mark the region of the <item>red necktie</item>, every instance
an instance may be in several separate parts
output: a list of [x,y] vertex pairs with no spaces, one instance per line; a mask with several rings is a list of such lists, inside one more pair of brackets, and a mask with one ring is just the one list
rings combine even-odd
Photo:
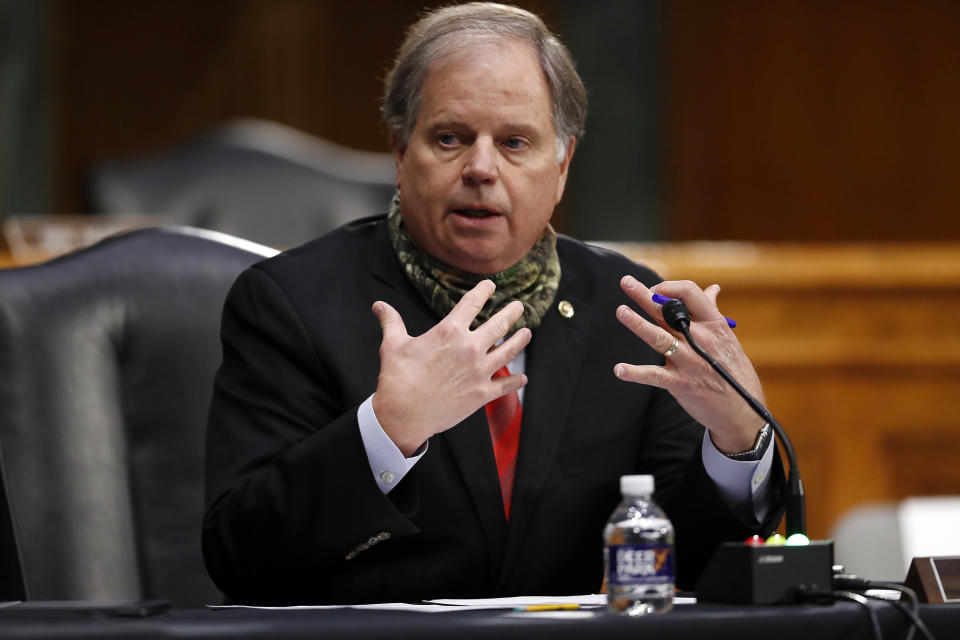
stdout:
[[[514,481],[522,415],[522,408],[518,395],[515,391],[489,402],[485,406],[495,455],[506,517],[509,519],[509,515]],[[493,378],[510,376],[509,370],[505,366],[494,373]]]

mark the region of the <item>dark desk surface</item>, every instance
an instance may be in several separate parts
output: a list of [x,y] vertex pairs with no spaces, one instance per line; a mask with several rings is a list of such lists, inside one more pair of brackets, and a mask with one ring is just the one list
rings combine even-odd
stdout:
[[[383,638],[450,639],[487,638],[501,640],[514,638],[589,639],[614,640],[618,638],[700,638],[742,640],[749,638],[804,639],[873,639],[872,628],[866,611],[851,602],[828,605],[771,606],[750,608],[715,605],[682,605],[666,615],[632,619],[608,614],[599,608],[592,617],[543,617],[530,613],[516,614],[505,611],[464,611],[445,613],[344,609],[267,611],[243,609],[221,610],[175,610],[145,618],[111,618],[96,614],[69,612],[18,612],[14,609],[0,609],[0,638],[60,639],[111,638],[222,638],[232,640],[272,637],[295,638]],[[921,616],[937,640],[952,640],[960,635],[960,605],[921,605]],[[907,629],[903,616],[889,604],[873,604],[881,623],[884,639],[903,638]]]

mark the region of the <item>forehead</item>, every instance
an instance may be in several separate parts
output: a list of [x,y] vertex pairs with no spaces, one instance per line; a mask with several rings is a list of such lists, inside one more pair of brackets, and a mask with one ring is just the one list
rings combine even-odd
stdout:
[[450,118],[464,117],[481,112],[501,112],[516,117],[526,114],[526,118],[537,120],[550,117],[552,110],[549,87],[536,51],[529,44],[516,40],[501,39],[470,41],[440,56],[429,68],[422,84],[419,120],[441,117]]

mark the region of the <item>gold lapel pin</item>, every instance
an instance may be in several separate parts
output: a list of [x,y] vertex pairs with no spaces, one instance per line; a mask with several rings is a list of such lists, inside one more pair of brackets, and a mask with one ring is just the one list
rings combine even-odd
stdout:
[[569,318],[573,317],[574,313],[574,307],[569,301],[565,300],[561,300],[558,305],[558,310],[561,316],[565,318]]

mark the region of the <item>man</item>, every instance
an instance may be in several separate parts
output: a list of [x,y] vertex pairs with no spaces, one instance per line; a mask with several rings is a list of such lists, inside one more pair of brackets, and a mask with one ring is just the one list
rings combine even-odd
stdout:
[[621,257],[554,234],[548,222],[561,194],[585,117],[585,93],[567,51],[532,13],[504,5],[473,3],[436,10],[410,28],[387,82],[384,110],[395,150],[398,192],[388,216],[361,220],[244,272],[229,295],[222,324],[224,361],[216,380],[208,433],[207,512],[202,540],[208,568],[219,587],[234,601],[265,604],[412,601],[428,598],[595,592],[602,585],[602,526],[618,500],[621,474],[650,472],[677,533],[678,585],[690,588],[717,542],[773,529],[780,474],[766,427],[691,350],[663,327],[652,291],[686,301],[699,342],[719,358],[754,396],[762,395],[756,375],[716,306],[717,286],[702,290],[691,282],[659,282],[653,273]]

